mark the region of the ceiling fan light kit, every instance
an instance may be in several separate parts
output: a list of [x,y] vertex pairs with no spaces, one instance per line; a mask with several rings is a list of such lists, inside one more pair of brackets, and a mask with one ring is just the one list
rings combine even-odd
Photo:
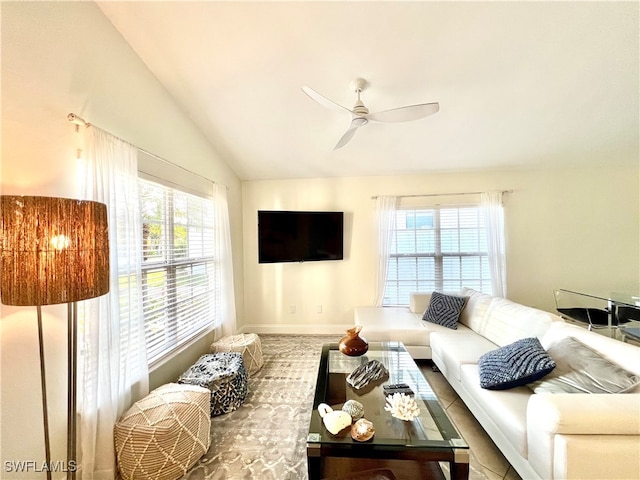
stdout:
[[356,93],[357,98],[353,108],[349,109],[334,102],[306,85],[302,87],[303,92],[315,101],[324,107],[348,113],[351,117],[351,121],[347,130],[340,139],[334,148],[334,150],[342,147],[348,143],[355,134],[358,128],[365,126],[371,121],[385,123],[391,123],[411,121],[419,119],[434,114],[439,111],[439,105],[437,102],[412,105],[397,108],[374,113],[370,113],[368,109],[361,100],[360,93],[367,87],[367,81],[362,78],[356,78],[351,83],[352,90]]

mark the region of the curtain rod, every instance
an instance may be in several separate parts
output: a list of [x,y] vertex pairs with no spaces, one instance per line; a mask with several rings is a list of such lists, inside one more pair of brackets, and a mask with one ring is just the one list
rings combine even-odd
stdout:
[[[153,153],[139,147],[135,146],[137,149],[145,154],[165,163],[178,168],[192,175],[194,175],[200,178],[213,183],[218,183],[214,181],[190,170],[183,167],[161,157]],[[67,117],[68,121],[76,125],[76,131],[79,131],[79,126],[87,127],[92,126],[95,128],[100,128],[88,122],[81,117],[73,113],[69,113]],[[127,143],[131,143],[114,135],[109,132],[106,132],[118,139]],[[224,186],[226,190],[230,190],[228,186]]]
[[[396,198],[407,198],[424,197],[447,196],[475,195],[481,194],[486,192],[460,192],[456,193],[444,193],[424,194],[402,195],[397,195]],[[503,190],[500,192],[504,194],[507,193],[513,193],[513,189],[509,190]],[[376,195],[371,197],[371,199],[377,199],[381,195]]]

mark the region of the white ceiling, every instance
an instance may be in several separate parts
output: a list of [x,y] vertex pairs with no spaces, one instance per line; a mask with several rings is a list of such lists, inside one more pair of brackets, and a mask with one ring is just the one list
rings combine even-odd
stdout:
[[[198,2],[100,2],[100,8],[234,170],[244,180],[406,174],[446,170],[563,165],[571,166],[639,161],[639,2],[362,2],[224,2],[202,1]],[[372,112],[413,104],[438,101],[441,112],[420,120],[398,124],[369,123],[343,149],[332,149],[350,122],[348,114],[326,109],[303,94],[300,86],[307,85],[350,109],[356,98],[349,85],[355,77],[364,77],[370,84],[361,97]]]

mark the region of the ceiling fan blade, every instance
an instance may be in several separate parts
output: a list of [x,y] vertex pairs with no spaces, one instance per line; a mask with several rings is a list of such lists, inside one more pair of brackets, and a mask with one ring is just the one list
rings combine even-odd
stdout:
[[351,114],[351,110],[336,103],[317,92],[311,88],[306,85],[302,87],[302,91],[309,96],[309,97],[325,107],[343,112],[346,112]]
[[435,103],[429,103],[406,106],[370,114],[366,116],[367,119],[378,122],[402,122],[416,120],[434,114],[439,111],[439,105],[436,101]]
[[355,134],[358,127],[352,124],[350,126],[340,139],[334,148],[334,150],[338,149],[342,147],[348,143],[353,137]]

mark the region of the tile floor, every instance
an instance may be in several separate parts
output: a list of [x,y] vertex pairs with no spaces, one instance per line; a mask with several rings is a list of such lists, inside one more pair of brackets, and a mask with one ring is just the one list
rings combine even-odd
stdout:
[[501,453],[452,388],[440,373],[432,371],[432,361],[419,361],[418,364],[427,380],[435,391],[441,403],[456,426],[470,447],[471,451],[470,472],[469,480],[521,480],[521,478]]

